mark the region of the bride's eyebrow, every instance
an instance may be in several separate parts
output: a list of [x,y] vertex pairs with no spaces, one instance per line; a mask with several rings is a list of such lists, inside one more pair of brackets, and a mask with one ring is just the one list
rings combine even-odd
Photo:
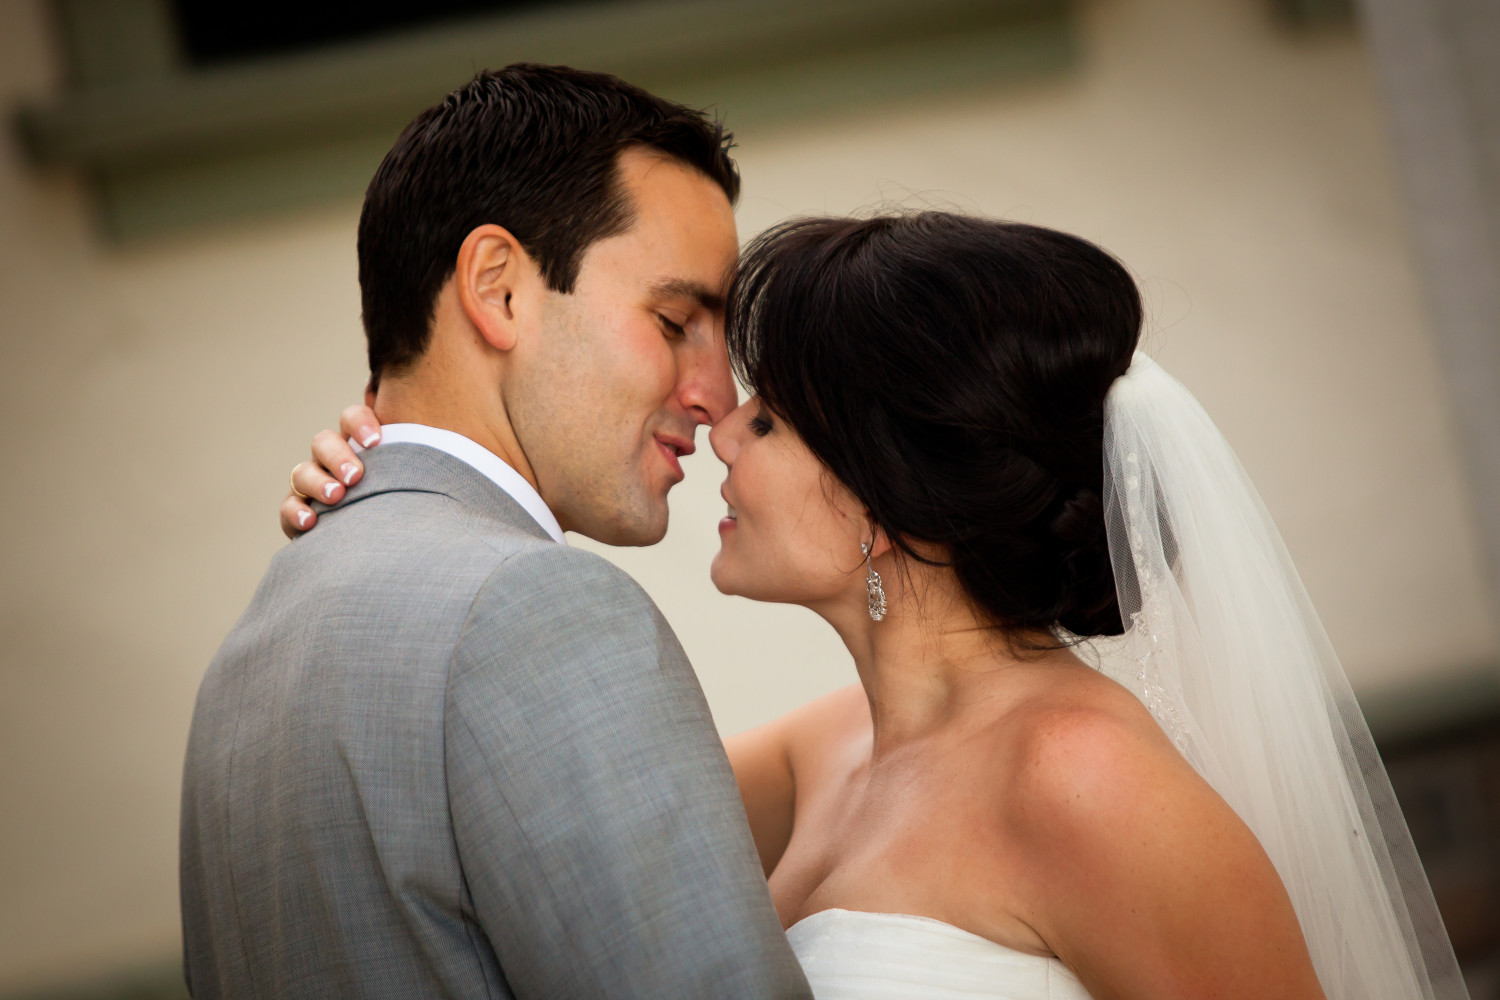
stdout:
[[695,301],[704,309],[711,312],[719,312],[724,309],[725,301],[722,293],[699,282],[680,278],[660,278],[650,284],[649,290],[658,297],[687,298]]

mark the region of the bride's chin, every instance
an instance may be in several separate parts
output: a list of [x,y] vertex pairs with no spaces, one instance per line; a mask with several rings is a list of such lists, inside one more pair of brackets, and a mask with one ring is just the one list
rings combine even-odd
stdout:
[[725,595],[743,597],[752,600],[768,600],[761,592],[766,588],[757,584],[763,581],[758,581],[752,577],[747,579],[743,566],[736,568],[732,561],[722,549],[712,560],[710,568],[710,579],[716,589]]
[[716,589],[727,595],[735,596],[736,592],[731,585],[729,575],[723,565],[724,555],[722,551],[714,557],[710,567],[710,579]]

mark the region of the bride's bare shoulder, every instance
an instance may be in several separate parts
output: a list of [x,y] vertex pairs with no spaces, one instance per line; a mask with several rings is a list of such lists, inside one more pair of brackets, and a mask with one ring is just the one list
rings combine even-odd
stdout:
[[1320,996],[1292,906],[1273,866],[1251,831],[1195,771],[1133,695],[1105,677],[1078,677],[1039,687],[1035,697],[1019,701],[1007,720],[1001,780],[996,783],[1003,863],[1026,924],[1092,989],[1108,983],[1119,995],[1202,996],[1211,993],[1264,996]]
[[725,743],[733,762],[751,758],[774,758],[793,773],[815,765],[826,757],[831,747],[867,736],[871,728],[869,706],[862,687],[857,683],[842,687],[806,703],[756,728],[726,738]]
[[840,742],[867,735],[871,728],[871,718],[868,700],[861,684],[854,683],[840,688],[804,704],[783,717],[788,747],[794,756],[817,754],[832,742]]
[[1060,668],[1009,707],[1002,724],[993,729],[999,746],[995,758],[1007,772],[995,786],[1005,805],[1007,814],[1037,817],[1039,809],[1067,808],[1084,794],[1097,803],[1104,788],[1115,790],[1108,798],[1131,795],[1136,785],[1187,780],[1194,774],[1138,699],[1120,684],[1084,666]]
[[1182,869],[1195,844],[1218,843],[1228,856],[1259,855],[1259,848],[1241,822],[1190,765],[1137,698],[1119,684],[1087,669],[1039,686],[1034,694],[1017,702],[999,728],[1004,745],[995,757],[1003,770],[995,784],[996,812],[1010,862],[1060,888],[1058,866],[1079,875],[1079,893],[1108,896],[1107,884],[1123,890],[1130,880],[1119,881],[1122,864],[1135,848],[1150,844],[1156,848],[1129,860],[1138,875],[1162,864]]

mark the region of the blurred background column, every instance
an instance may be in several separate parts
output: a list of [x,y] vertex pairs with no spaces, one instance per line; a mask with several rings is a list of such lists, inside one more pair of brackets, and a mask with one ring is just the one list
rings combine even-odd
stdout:
[[[1451,387],[1452,401],[1464,440],[1491,581],[1500,582],[1500,4],[1492,0],[1361,0],[1366,30],[1406,182],[1440,356]],[[1500,603],[1500,585],[1491,589]]]
[[[1450,388],[1450,398],[1467,466],[1493,596],[1500,591],[1500,474],[1500,5],[1493,0],[1361,0],[1364,26],[1408,195],[1411,224],[1424,278],[1435,345]],[[1500,996],[1500,857],[1495,836],[1500,829],[1500,738],[1492,718],[1488,724],[1462,728],[1414,747],[1384,747],[1391,771],[1474,997]],[[1494,615],[1500,620],[1500,596],[1496,596]]]

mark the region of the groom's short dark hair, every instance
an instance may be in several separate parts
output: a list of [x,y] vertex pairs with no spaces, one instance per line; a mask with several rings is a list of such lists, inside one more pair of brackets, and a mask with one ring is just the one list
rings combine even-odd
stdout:
[[382,162],[367,189],[358,232],[359,277],[372,385],[386,372],[411,366],[427,347],[437,293],[454,269],[462,242],[477,226],[494,223],[506,227],[537,262],[548,285],[559,293],[572,291],[584,251],[597,240],[626,231],[633,222],[632,207],[618,176],[618,154],[632,147],[652,147],[696,169],[715,181],[734,204],[739,194],[739,175],[729,154],[733,137],[704,113],[662,99],[612,76],[564,67],[516,64],[497,71],[485,71],[410,122]]

